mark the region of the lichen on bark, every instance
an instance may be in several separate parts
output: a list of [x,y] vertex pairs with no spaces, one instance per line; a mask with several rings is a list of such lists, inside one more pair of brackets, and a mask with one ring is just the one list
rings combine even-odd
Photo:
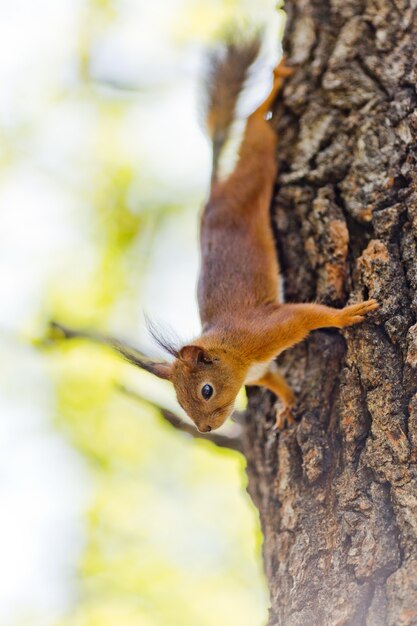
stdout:
[[248,462],[249,491],[259,509],[264,536],[264,562],[271,593],[270,626],[416,626],[417,622],[417,147],[417,2],[406,0],[286,0],[288,18],[283,50],[297,69],[279,97],[273,119],[278,136],[278,177],[271,213],[288,301],[318,300],[336,306],[370,297],[378,299],[382,307],[365,324],[342,331],[316,331],[308,340],[280,358],[280,364],[297,393],[297,425],[278,434],[274,428],[274,398],[266,391],[250,389],[249,416],[244,432],[244,449]]

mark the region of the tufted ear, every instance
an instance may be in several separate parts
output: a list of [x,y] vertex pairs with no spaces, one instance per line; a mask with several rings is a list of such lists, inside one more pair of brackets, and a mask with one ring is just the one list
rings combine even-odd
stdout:
[[155,363],[153,362],[143,362],[138,366],[149,372],[162,379],[170,380],[171,376],[172,367],[170,363],[166,362]]
[[159,362],[154,362],[142,357],[144,356],[128,346],[114,339],[110,345],[116,350],[128,361],[132,364],[151,373],[160,378],[168,380],[171,378],[172,366],[169,362],[165,361]]
[[187,345],[180,349],[179,358],[190,365],[196,365],[199,363],[211,363],[209,356],[206,351],[202,348],[196,345]]

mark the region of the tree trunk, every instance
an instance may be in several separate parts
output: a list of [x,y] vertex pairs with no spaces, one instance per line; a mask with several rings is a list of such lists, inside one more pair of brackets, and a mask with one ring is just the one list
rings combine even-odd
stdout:
[[289,60],[298,66],[280,98],[274,118],[279,140],[279,172],[272,212],[287,301],[315,301],[340,306],[350,300],[376,298],[382,306],[366,323],[343,331],[319,331],[280,359],[280,365],[298,394],[297,425],[278,434],[274,428],[274,398],[270,393],[254,388],[250,391],[249,418],[244,431],[244,451],[248,461],[249,491],[260,512],[264,538],[264,561],[271,594],[270,626],[408,626],[417,624],[417,150],[417,5],[415,0],[288,0],[285,7],[288,15],[284,49]]

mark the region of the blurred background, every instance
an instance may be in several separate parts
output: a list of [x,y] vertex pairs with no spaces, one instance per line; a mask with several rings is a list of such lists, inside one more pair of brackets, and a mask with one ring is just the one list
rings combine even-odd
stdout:
[[[246,481],[243,457],[173,430],[151,402],[179,411],[171,386],[131,367],[105,349],[78,340],[42,348],[36,340],[45,335],[49,318],[118,335],[158,355],[145,330],[143,313],[173,328],[185,342],[200,331],[195,295],[198,260],[197,233],[199,212],[207,192],[210,172],[210,148],[199,123],[198,90],[204,49],[215,40],[220,26],[237,20],[266,24],[266,74],[260,78],[255,97],[260,101],[268,89],[268,73],[277,58],[284,16],[269,0],[36,0],[15,0],[1,3],[0,14],[0,346],[0,626],[258,626],[266,622],[268,600],[261,564],[261,538],[257,514],[245,491]],[[123,392],[125,386],[139,397]]]

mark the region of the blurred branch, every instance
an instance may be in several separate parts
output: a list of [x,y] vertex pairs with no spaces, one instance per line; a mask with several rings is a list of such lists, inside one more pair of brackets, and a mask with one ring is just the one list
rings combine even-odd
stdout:
[[123,385],[118,385],[118,389],[130,397],[136,400],[144,401],[157,409],[168,423],[176,429],[186,433],[197,439],[202,439],[211,442],[219,447],[231,449],[237,451],[242,452],[241,429],[238,424],[234,424],[230,430],[230,434],[210,433],[200,433],[195,426],[184,421],[178,416],[154,402],[145,399],[135,391]]
[[55,321],[50,321],[49,327],[50,331],[43,343],[46,344],[61,339],[72,339],[77,338],[86,339],[93,342],[110,347],[117,352],[130,363],[142,369],[155,373],[155,367],[156,363],[142,351],[125,342],[110,336],[94,332],[71,328]]
[[52,342],[58,339],[71,339],[76,338],[86,339],[102,345],[105,345],[117,350],[119,352],[124,351],[132,355],[136,355],[140,358],[151,360],[151,358],[142,351],[131,345],[114,337],[91,331],[74,328],[52,320],[49,323],[50,332],[46,339],[45,343],[49,341]]

